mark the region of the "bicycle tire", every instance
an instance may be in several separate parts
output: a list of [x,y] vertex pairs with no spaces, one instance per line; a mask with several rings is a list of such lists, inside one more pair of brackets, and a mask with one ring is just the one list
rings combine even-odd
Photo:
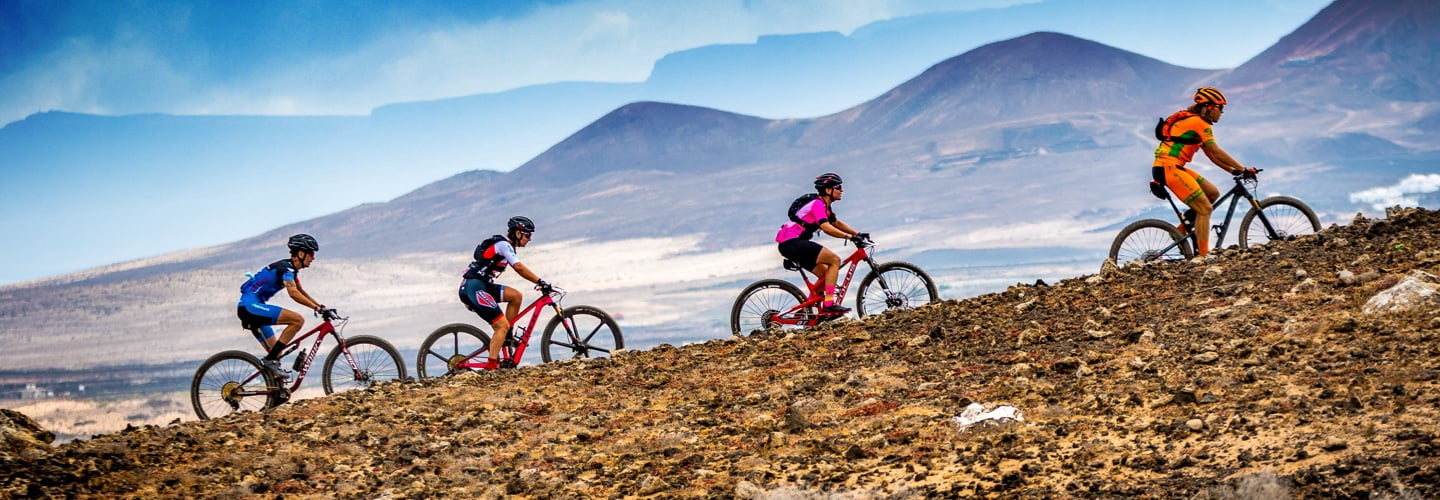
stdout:
[[[868,314],[873,315],[891,309],[905,309],[918,307],[939,300],[939,295],[933,279],[916,265],[906,262],[897,261],[884,263],[873,269],[862,279],[857,290],[856,305],[857,316],[863,318]],[[881,276],[884,277],[886,287],[881,287],[878,293],[872,293],[871,284]]]
[[805,296],[797,286],[787,281],[776,279],[766,279],[749,284],[739,295],[733,305],[730,316],[732,335],[742,337],[749,335],[759,330],[763,330],[775,325],[769,318],[798,306],[805,301]]
[[[283,387],[255,356],[244,351],[230,350],[213,355],[201,364],[192,379],[191,392],[192,405],[199,419],[206,420],[242,411],[258,411],[279,405],[285,398],[280,397]],[[232,398],[227,395],[240,391],[264,391],[268,389],[277,391],[249,396],[236,396]],[[264,386],[253,386],[255,380]],[[248,378],[252,385],[243,385]],[[252,378],[258,371],[259,379]]]
[[1132,260],[1147,262],[1158,260],[1187,260],[1194,257],[1194,249],[1190,241],[1183,242],[1162,254],[1162,250],[1184,237],[1174,225],[1158,219],[1144,219],[1133,222],[1122,229],[1113,242],[1108,257],[1119,267]]
[[398,351],[385,340],[372,336],[355,336],[347,339],[346,344],[363,378],[357,378],[354,369],[346,362],[337,362],[345,359],[344,351],[340,345],[336,345],[327,357],[322,376],[324,390],[327,395],[346,390],[368,388],[376,383],[406,378],[405,366]]
[[1263,223],[1256,223],[1252,229],[1252,224],[1260,212],[1264,211],[1265,217],[1282,238],[1289,239],[1298,236],[1317,233],[1320,229],[1320,223],[1317,216],[1310,207],[1298,199],[1286,196],[1275,196],[1260,201],[1258,209],[1252,207],[1242,220],[1239,230],[1239,247],[1246,248],[1252,244],[1261,245],[1272,241]]
[[[441,327],[431,333],[422,344],[417,356],[417,377],[422,379],[450,375],[458,372],[454,366],[461,361],[477,355],[483,355],[489,350],[490,336],[473,325],[461,323],[453,323]],[[447,345],[439,345],[448,336],[451,340]]]
[[[624,348],[623,339],[620,329],[612,317],[598,308],[584,305],[568,307],[562,311],[562,316],[556,316],[548,323],[541,338],[540,347],[543,362],[549,362],[561,359],[585,359],[611,356],[613,352]],[[568,334],[561,341],[556,341],[553,335],[558,327],[563,327]],[[571,342],[572,335],[579,339],[578,343]]]

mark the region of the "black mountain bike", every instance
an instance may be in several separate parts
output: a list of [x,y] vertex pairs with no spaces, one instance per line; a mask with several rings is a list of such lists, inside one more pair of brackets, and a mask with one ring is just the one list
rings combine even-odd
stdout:
[[[1257,201],[1253,193],[1259,181],[1240,173],[1233,176],[1235,185],[1213,204],[1218,208],[1230,200],[1222,224],[1212,226],[1215,249],[1222,248],[1238,204],[1242,198],[1248,201],[1251,207],[1240,222],[1238,240],[1241,248],[1277,240],[1289,240],[1301,235],[1312,234],[1320,230],[1320,223],[1314,211],[1303,202],[1293,197],[1276,196]],[[1120,231],[1110,247],[1109,258],[1119,266],[1134,259],[1146,262],[1157,260],[1185,260],[1198,255],[1194,221],[1185,219],[1174,200],[1162,185],[1158,190],[1170,204],[1177,218],[1182,220],[1185,230],[1183,234],[1173,223],[1157,219],[1145,219],[1133,222]]]

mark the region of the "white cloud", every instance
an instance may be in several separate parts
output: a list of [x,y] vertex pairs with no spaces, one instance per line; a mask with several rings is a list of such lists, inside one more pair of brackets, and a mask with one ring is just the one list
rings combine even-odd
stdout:
[[1421,195],[1432,193],[1440,190],[1440,174],[1412,174],[1394,185],[1368,189],[1350,194],[1349,198],[1351,202],[1368,204],[1377,211],[1382,211],[1388,207],[1396,206],[1413,207],[1418,206]]

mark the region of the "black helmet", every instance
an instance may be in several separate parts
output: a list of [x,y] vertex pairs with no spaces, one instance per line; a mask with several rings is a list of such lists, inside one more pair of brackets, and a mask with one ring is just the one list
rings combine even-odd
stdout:
[[839,175],[834,173],[825,173],[815,178],[814,186],[817,190],[821,190],[840,186],[844,182]]
[[509,219],[507,223],[508,230],[512,232],[516,231],[520,231],[529,233],[533,233],[535,229],[535,225],[529,218],[522,216],[514,216]]
[[318,243],[315,238],[307,234],[297,234],[289,238],[287,247],[293,252],[304,251],[313,253],[318,251]]

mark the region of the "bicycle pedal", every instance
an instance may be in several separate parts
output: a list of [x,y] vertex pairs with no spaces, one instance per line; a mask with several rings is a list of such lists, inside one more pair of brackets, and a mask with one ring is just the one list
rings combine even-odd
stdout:
[[511,369],[516,368],[515,362],[509,359],[504,359],[499,362],[499,368],[504,369]]

